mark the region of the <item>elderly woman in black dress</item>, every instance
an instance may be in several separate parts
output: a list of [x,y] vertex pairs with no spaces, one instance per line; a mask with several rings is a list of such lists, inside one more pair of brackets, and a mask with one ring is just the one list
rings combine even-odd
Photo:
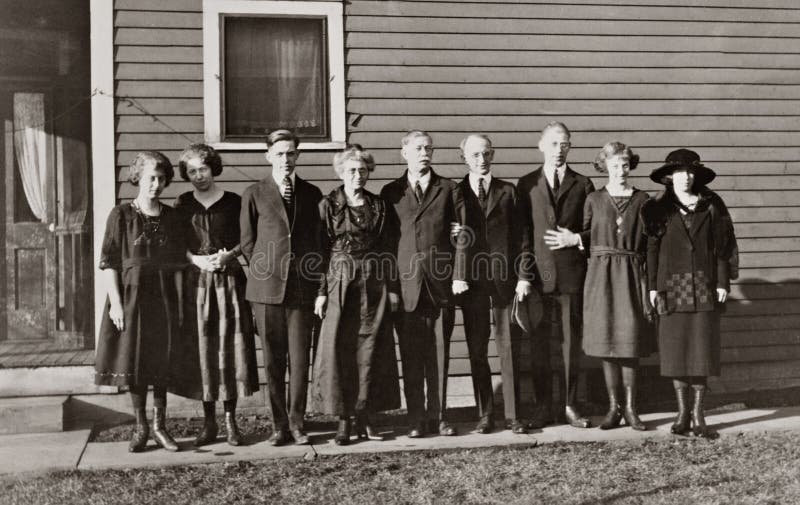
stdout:
[[[648,202],[642,210],[648,236],[647,268],[650,298],[659,313],[658,337],[662,376],[672,377],[678,403],[678,415],[670,430],[676,434],[687,434],[690,430],[697,437],[711,436],[704,417],[704,402],[708,376],[718,376],[720,372],[720,315],[730,289],[730,280],[738,277],[738,254],[731,217],[722,199],[706,187],[715,177],[715,173],[701,163],[699,155],[691,150],[682,149],[669,153],[664,165],[651,173],[651,179],[666,186],[665,191],[657,198]],[[690,413],[689,387],[695,393]]]
[[[638,417],[636,406],[636,374],[639,358],[650,355],[652,334],[648,318],[650,311],[645,280],[646,237],[639,211],[649,198],[646,192],[633,188],[628,179],[630,171],[636,168],[640,157],[619,141],[606,144],[597,156],[594,165],[599,172],[608,174],[608,181],[604,188],[589,195],[584,206],[584,228],[591,231],[589,262],[584,292],[584,309],[583,348],[587,355],[601,358],[609,401],[609,411],[599,427],[607,430],[619,426],[622,419],[634,430],[646,430],[645,424]],[[625,408],[620,407],[619,393],[620,384],[625,387]]]
[[389,227],[387,223],[387,206],[382,199],[364,188],[374,164],[372,156],[357,145],[349,147],[334,157],[334,167],[343,184],[320,201],[320,211],[323,224],[323,255],[328,264],[326,276],[315,304],[315,313],[323,319],[314,367],[312,398],[312,410],[340,417],[335,443],[345,446],[350,440],[350,417],[356,415],[357,437],[372,440],[383,440],[371,423],[370,414],[377,411],[399,408],[399,389],[394,341],[389,320],[391,311],[397,311],[399,300],[395,261],[391,254]]
[[181,176],[192,183],[194,190],[181,194],[174,205],[188,219],[187,256],[192,265],[186,270],[185,291],[185,316],[184,331],[193,340],[194,346],[186,347],[197,356],[186,356],[187,361],[199,360],[201,392],[205,420],[204,425],[194,443],[199,446],[215,441],[218,431],[215,414],[215,402],[221,400],[224,407],[227,442],[234,446],[241,444],[241,436],[235,420],[235,410],[238,396],[248,396],[258,390],[253,321],[250,305],[245,299],[246,276],[237,258],[241,255],[239,225],[241,199],[237,194],[225,191],[216,184],[215,179],[223,170],[221,158],[213,148],[204,144],[195,144],[186,149],[180,156],[179,169]]
[[158,444],[169,451],[178,451],[178,446],[165,428],[166,388],[174,383],[175,354],[182,347],[180,334],[182,270],[186,262],[183,224],[177,211],[159,201],[159,195],[174,177],[173,165],[162,153],[150,151],[137,153],[129,169],[128,181],[138,187],[138,196],[131,202],[116,206],[110,212],[101,251],[100,264],[108,290],[108,299],[101,323],[95,368],[95,383],[99,385],[128,386],[136,419],[135,429],[129,447],[129,452],[143,451],[150,435],[145,410],[148,386],[152,386],[154,399],[153,437]]

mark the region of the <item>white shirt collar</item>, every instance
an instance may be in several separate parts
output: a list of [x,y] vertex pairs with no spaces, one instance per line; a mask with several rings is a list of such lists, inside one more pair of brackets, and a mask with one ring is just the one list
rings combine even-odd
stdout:
[[426,191],[431,179],[431,170],[428,170],[425,174],[421,176],[417,179],[413,178],[410,170],[408,173],[408,178],[409,184],[413,189],[417,181],[419,182],[422,190],[424,192]]
[[478,181],[483,178],[484,184],[484,188],[488,193],[492,178],[491,173],[484,175],[479,175],[469,171],[468,177],[470,186],[475,195],[479,195]]
[[[283,177],[278,178],[273,170],[272,175],[273,179],[276,183],[279,188],[281,194],[283,194],[285,188],[283,182]],[[294,189],[296,185],[296,171],[292,171],[291,175],[289,176],[292,183],[292,188]]]
[[544,166],[544,171],[548,184],[552,187],[554,182],[553,175],[557,172],[559,183],[563,182],[565,171],[567,166],[566,163],[558,167]]

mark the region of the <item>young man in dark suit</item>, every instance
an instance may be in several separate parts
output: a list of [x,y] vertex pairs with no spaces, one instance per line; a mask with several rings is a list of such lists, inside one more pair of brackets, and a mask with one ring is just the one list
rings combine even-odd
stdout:
[[[421,131],[412,131],[403,138],[401,154],[407,163],[408,170],[399,178],[383,187],[380,195],[388,204],[394,227],[393,236],[397,237],[396,251],[403,311],[398,329],[406,400],[410,425],[408,436],[414,438],[424,436],[426,431],[437,431],[442,436],[456,435],[456,429],[446,421],[446,404],[449,351],[449,334],[434,330],[442,308],[452,306],[452,296],[467,290],[465,279],[465,245],[457,239],[450,241],[450,223],[464,224],[464,207],[463,196],[456,183],[438,176],[431,168],[433,145],[430,135]],[[426,426],[425,384],[427,384],[427,419],[431,425]]]
[[480,419],[476,429],[477,433],[490,433],[494,427],[493,412],[493,391],[488,356],[488,345],[491,333],[490,310],[494,316],[495,326],[494,335],[501,366],[502,384],[506,427],[518,435],[528,432],[518,416],[518,361],[512,348],[510,324],[512,300],[516,295],[521,301],[531,290],[530,274],[518,276],[518,268],[527,268],[530,264],[523,258],[523,246],[528,247],[528,241],[522,241],[525,229],[521,203],[515,186],[494,176],[490,168],[494,152],[490,139],[486,135],[474,134],[461,141],[462,156],[470,172],[459,184],[464,195],[466,211],[466,228],[471,239],[467,255],[469,259],[467,274],[470,289],[460,297],[471,368]]
[[583,210],[586,197],[595,189],[590,179],[573,171],[566,162],[570,145],[570,132],[563,123],[553,122],[544,127],[538,146],[544,157],[544,165],[521,178],[517,187],[524,206],[528,231],[525,238],[531,241],[536,260],[535,285],[543,294],[544,314],[542,322],[532,335],[535,394],[537,401],[531,426],[540,428],[553,421],[552,402],[552,375],[550,361],[550,339],[561,339],[564,364],[565,419],[571,426],[587,428],[591,423],[579,414],[575,407],[582,324],[582,295],[587,266],[583,243],[588,247],[589,233],[583,231]]
[[[268,134],[266,159],[272,166],[271,174],[243,192],[240,220],[242,253],[250,264],[245,298],[252,304],[258,332],[261,338],[267,377],[270,406],[274,430],[269,440],[272,445],[283,445],[292,437],[298,445],[310,443],[303,424],[306,402],[311,335],[313,323],[313,305],[320,283],[320,221],[318,205],[322,197],[320,190],[295,174],[299,139],[288,130],[278,130]],[[288,357],[290,375],[288,407],[284,382]]]

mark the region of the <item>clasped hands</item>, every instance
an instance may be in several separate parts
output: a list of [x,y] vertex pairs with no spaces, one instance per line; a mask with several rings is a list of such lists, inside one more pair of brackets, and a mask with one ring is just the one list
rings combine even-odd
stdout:
[[191,263],[204,271],[220,271],[224,270],[228,263],[235,259],[235,254],[233,251],[229,251],[224,248],[213,254],[209,255],[191,255]]

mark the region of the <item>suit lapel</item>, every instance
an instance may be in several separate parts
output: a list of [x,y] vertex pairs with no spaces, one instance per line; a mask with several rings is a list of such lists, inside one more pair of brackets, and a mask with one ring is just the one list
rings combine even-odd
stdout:
[[441,190],[440,177],[432,171],[431,173],[431,178],[427,190],[424,194],[423,199],[419,206],[417,213],[417,217],[418,219],[425,210],[437,197]]
[[[271,174],[263,180],[267,187],[266,196],[270,206],[274,208],[277,214],[281,216],[288,228],[291,225],[287,214],[282,195],[280,193],[280,189]],[[295,203],[295,209],[296,207],[296,201]]]
[[491,214],[493,210],[497,205],[502,196],[503,191],[499,184],[498,185],[497,179],[493,176],[491,180],[489,190],[487,193],[487,206],[486,215],[487,217]]
[[689,231],[689,237],[693,240],[702,225],[710,216],[710,212],[708,210],[701,212],[697,212],[693,217],[691,225]]
[[561,182],[559,190],[558,195],[555,195],[556,199],[556,206],[559,207],[562,199],[567,195],[572,186],[576,183],[575,172],[567,166],[565,172],[563,179]]
[[541,201],[547,202],[547,205],[553,213],[555,211],[553,203],[553,199],[551,197],[550,189],[548,186],[547,180],[542,166],[539,170],[539,177],[537,183],[537,191],[539,192]]

